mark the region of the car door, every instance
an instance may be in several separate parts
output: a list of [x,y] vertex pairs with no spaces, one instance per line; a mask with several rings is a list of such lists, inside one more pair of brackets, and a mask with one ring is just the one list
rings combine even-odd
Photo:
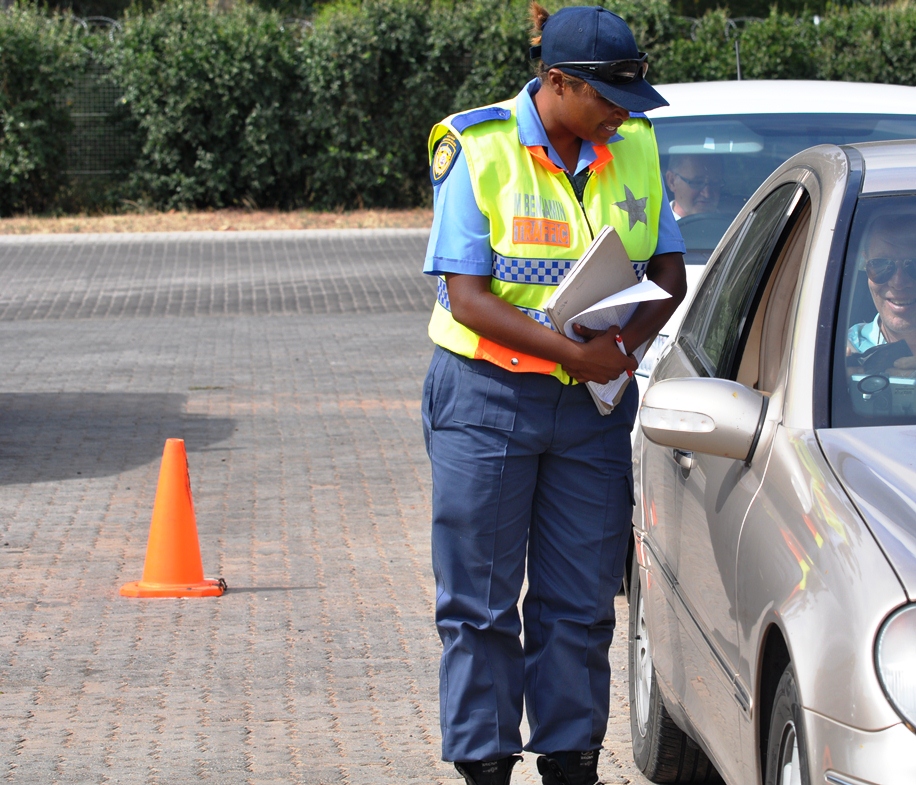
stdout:
[[[737,678],[739,653],[737,625],[735,566],[741,525],[761,481],[766,461],[756,461],[749,467],[742,461],[680,451],[647,443],[643,455],[644,497],[656,516],[649,515],[652,542],[669,571],[677,623],[679,652],[671,685],[699,733],[711,749],[741,749],[741,729],[747,726],[751,700],[748,687]],[[702,282],[674,346],[659,364],[652,382],[674,377],[695,376],[729,378],[772,393],[773,366],[759,361],[764,319],[758,311],[768,300],[785,266],[788,247],[797,257],[804,246],[810,212],[809,195],[797,182],[781,183],[764,196],[757,194],[757,207],[744,215],[743,223],[713,262]],[[731,781],[743,781],[747,773],[742,761],[719,761],[724,776]],[[780,283],[782,299],[795,282],[790,278]],[[674,561],[661,556],[674,552]],[[767,325],[771,332],[781,326]]]

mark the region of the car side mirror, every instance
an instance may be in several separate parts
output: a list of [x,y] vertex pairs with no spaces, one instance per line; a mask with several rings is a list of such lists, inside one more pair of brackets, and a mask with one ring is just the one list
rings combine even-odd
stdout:
[[639,415],[642,432],[653,443],[686,451],[697,452],[744,461],[749,464],[760,437],[769,400],[766,395],[733,381],[714,378],[690,378],[665,379],[651,385],[644,395]]

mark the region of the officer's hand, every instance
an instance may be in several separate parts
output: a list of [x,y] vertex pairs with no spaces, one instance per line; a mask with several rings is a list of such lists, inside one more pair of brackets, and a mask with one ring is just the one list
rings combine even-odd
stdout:
[[615,339],[620,329],[615,326],[591,338],[587,343],[575,344],[574,359],[563,364],[564,370],[573,378],[580,382],[594,381],[600,384],[605,384],[627,372],[633,373],[639,365],[635,358],[620,351]]

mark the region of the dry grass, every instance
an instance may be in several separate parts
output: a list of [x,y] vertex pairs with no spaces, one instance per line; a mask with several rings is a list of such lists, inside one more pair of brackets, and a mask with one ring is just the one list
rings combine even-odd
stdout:
[[0,234],[98,233],[269,230],[370,228],[429,228],[432,223],[432,211],[428,209],[404,210],[365,210],[336,213],[321,213],[305,211],[287,212],[228,209],[219,211],[150,213],[94,216],[40,217],[26,216],[0,219]]

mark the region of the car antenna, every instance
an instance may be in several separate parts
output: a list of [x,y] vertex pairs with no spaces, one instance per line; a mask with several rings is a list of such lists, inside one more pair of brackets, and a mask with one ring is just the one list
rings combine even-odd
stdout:
[[741,66],[740,62],[739,33],[736,21],[747,21],[743,18],[738,20],[726,19],[725,35],[726,41],[730,40],[732,33],[734,36],[734,45],[736,58],[737,76],[737,81],[741,81]]

